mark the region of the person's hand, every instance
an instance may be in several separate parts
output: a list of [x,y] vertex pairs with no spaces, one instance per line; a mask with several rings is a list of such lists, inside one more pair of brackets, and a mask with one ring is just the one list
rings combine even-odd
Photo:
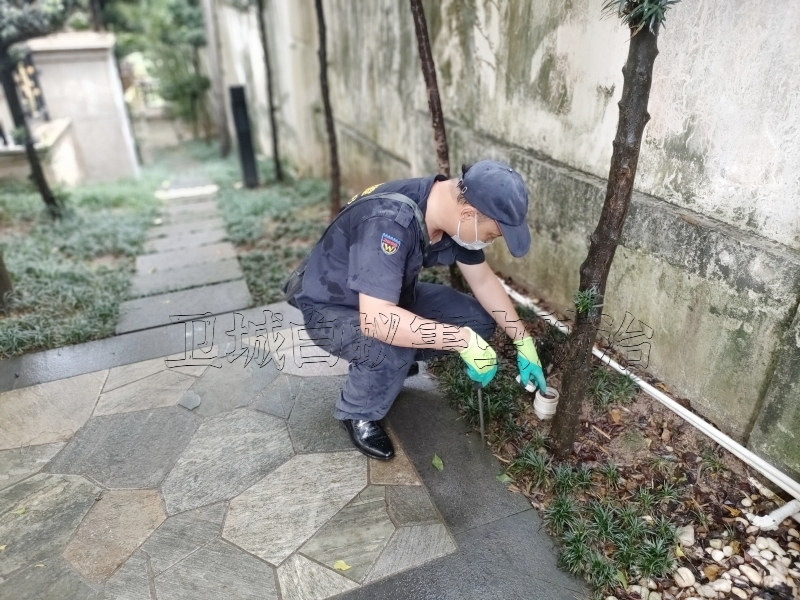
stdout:
[[514,341],[517,351],[517,360],[520,376],[520,382],[525,388],[531,380],[541,393],[546,392],[546,383],[543,371],[532,337],[528,336],[520,340]]
[[469,328],[465,328],[469,331],[469,341],[466,349],[459,351],[460,356],[467,366],[467,375],[475,382],[485,386],[490,382],[497,372],[497,357],[495,352],[482,337]]

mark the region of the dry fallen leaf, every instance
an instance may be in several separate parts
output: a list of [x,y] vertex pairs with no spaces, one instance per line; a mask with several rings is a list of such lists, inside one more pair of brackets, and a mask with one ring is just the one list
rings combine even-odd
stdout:
[[710,564],[703,567],[703,571],[705,575],[709,580],[713,582],[718,578],[721,567],[715,564]]
[[613,423],[617,424],[620,423],[621,419],[621,413],[619,409],[615,408],[610,410],[610,416]]
[[346,562],[342,560],[338,560],[333,563],[333,568],[337,570],[344,571],[348,570],[352,567],[346,563]]

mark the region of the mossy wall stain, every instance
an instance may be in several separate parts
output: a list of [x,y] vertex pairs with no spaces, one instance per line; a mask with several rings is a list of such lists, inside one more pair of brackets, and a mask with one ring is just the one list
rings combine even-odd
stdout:
[[566,19],[571,9],[571,3],[555,0],[548,0],[544,2],[509,2],[504,4],[504,25],[500,28],[506,32],[505,41],[505,93],[508,98],[513,98],[518,96],[543,99],[549,105],[546,95],[542,95],[542,90],[548,91],[559,86],[555,83],[545,83],[554,73],[556,61],[552,50],[545,54],[545,59],[535,77],[532,71],[532,59],[545,41]]

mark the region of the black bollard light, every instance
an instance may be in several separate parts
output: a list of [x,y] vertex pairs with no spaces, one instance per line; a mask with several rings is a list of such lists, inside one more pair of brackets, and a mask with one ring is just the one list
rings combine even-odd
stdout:
[[258,175],[252,141],[251,129],[247,109],[247,103],[243,86],[230,86],[231,109],[235,126],[240,159],[245,187],[254,188],[258,186]]

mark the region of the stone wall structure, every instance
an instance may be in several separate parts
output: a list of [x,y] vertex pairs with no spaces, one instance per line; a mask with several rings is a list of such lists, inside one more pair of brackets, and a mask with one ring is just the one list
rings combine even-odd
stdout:
[[132,132],[125,107],[121,83],[113,53],[114,35],[106,33],[84,32],[68,32],[27,41],[39,73],[40,81],[51,118],[69,118],[86,181],[111,181],[125,177],[138,177],[139,169]]
[[[800,124],[800,46],[793,42],[800,27],[800,13],[789,3],[778,3],[763,12],[744,0],[725,3],[697,0],[673,7],[661,33],[649,106],[652,119],[646,127],[632,206],[609,279],[605,309],[612,331],[621,325],[641,328],[649,345],[648,369],[714,424],[788,472],[800,477],[800,342],[798,308],[800,301]],[[528,257],[514,261],[500,243],[493,248],[489,259],[497,270],[567,312],[601,207],[617,122],[628,33],[616,19],[601,18],[599,1],[587,4],[558,0],[522,0],[501,3],[478,0],[428,0],[425,5],[449,139],[452,166],[490,156],[507,161],[523,174],[531,190],[529,221],[534,241]],[[345,182],[355,190],[368,183],[435,172],[437,163],[409,3],[399,0],[366,2],[326,1],[330,85]],[[328,164],[319,93],[315,14],[312,0],[268,3],[267,16],[275,75],[282,149],[299,172],[324,174]],[[262,151],[269,153],[264,76],[255,16],[217,0],[226,84],[247,84]]]

